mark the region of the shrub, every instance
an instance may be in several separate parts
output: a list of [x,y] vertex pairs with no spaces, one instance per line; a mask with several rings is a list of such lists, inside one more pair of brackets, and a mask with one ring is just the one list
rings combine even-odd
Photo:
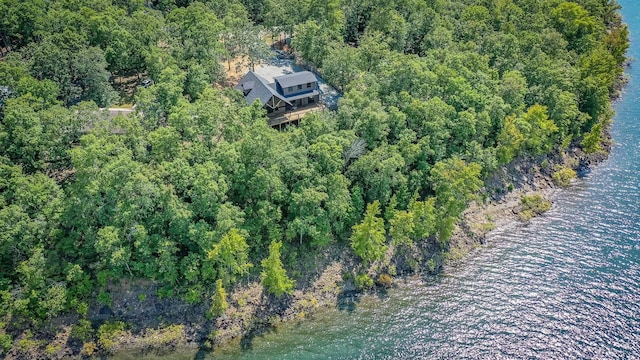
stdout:
[[90,321],[85,319],[81,319],[78,323],[73,326],[71,333],[72,337],[82,341],[82,342],[86,342],[92,338],[93,334],[93,330]]
[[126,325],[120,321],[116,321],[114,322],[108,322],[100,326],[98,330],[98,344],[104,349],[108,352],[113,348],[116,343],[116,339],[124,333]]
[[555,184],[561,187],[565,188],[569,186],[572,179],[577,177],[576,171],[570,168],[565,168],[560,169],[553,173],[552,177]]
[[372,287],[374,283],[370,276],[366,274],[361,274],[357,276],[356,275],[355,282],[356,288],[359,290],[363,290],[368,289]]
[[541,214],[551,209],[551,203],[547,200],[546,200],[540,195],[536,194],[534,195],[526,195],[522,197],[520,202],[521,208],[519,215],[522,221],[528,221],[532,218]]
[[452,247],[446,254],[446,260],[450,262],[455,262],[453,263],[460,261],[465,257],[466,253],[465,251],[459,248],[456,247]]
[[391,276],[387,274],[380,274],[377,280],[377,283],[381,286],[387,288],[391,287],[393,280]]
[[202,294],[201,290],[198,286],[194,286],[194,287],[189,288],[184,296],[184,299],[187,303],[192,304],[196,304],[201,302],[202,300]]
[[184,330],[184,325],[171,325],[165,328],[156,330],[150,330],[145,336],[144,341],[145,345],[154,348],[158,348],[164,346],[176,345],[180,343],[183,338]]
[[397,270],[396,265],[392,264],[388,267],[388,271],[389,275],[394,276],[398,275],[397,274]]
[[22,339],[18,340],[17,345],[18,349],[22,352],[26,352],[35,348],[39,346],[39,345],[38,341],[34,340],[32,332],[28,329],[25,333],[24,337]]
[[418,272],[419,268],[419,264],[420,265],[418,260],[413,258],[409,258],[405,261],[407,261],[407,265],[411,270],[411,271],[415,273]]
[[85,302],[77,302],[75,305],[76,310],[79,315],[83,317],[86,317],[88,313],[89,307],[89,305]]
[[105,305],[110,306],[112,305],[112,301],[111,294],[108,292],[104,290],[100,290],[100,291],[97,298],[98,303],[101,304]]
[[97,349],[97,345],[93,342],[86,342],[88,343],[84,343],[81,352],[82,354],[88,356],[92,356],[96,350]]
[[487,222],[477,224],[477,229],[482,233],[487,233],[491,231],[496,229],[496,225],[495,222],[491,221]]
[[546,159],[541,163],[541,167],[544,171],[545,170],[548,168],[549,164],[549,163],[548,159]]
[[61,349],[61,345],[57,344],[56,345],[52,344],[50,344],[45,347],[45,352],[48,356],[52,356]]
[[0,333],[0,350],[3,350],[0,354],[8,352],[11,348],[13,344],[12,338],[11,335],[4,333]]
[[432,273],[435,271],[436,267],[436,263],[434,259],[429,259],[425,264],[428,271]]

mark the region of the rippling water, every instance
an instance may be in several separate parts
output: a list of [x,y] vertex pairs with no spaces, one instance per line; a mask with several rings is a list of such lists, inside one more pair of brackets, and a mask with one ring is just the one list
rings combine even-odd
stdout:
[[[551,211],[526,226],[501,229],[490,235],[487,246],[480,249],[459,265],[427,284],[416,279],[393,290],[384,298],[364,297],[352,311],[328,310],[301,324],[285,326],[274,332],[255,338],[243,349],[227,347],[205,356],[216,358],[276,359],[312,359],[485,358],[536,358],[540,359],[571,358],[608,359],[619,358],[640,359],[640,122],[640,62],[629,69],[631,80],[621,101],[616,104],[617,116],[612,130],[616,144],[609,160],[562,194]],[[640,4],[635,0],[620,0],[625,20],[630,26],[632,40],[640,39]],[[632,57],[640,59],[640,45],[634,42],[629,52]],[[175,358],[194,356],[176,353]]]

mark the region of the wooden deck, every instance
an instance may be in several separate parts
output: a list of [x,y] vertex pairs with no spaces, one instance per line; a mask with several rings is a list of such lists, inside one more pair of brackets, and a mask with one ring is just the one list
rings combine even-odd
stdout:
[[269,125],[272,127],[277,127],[281,129],[283,125],[299,124],[299,122],[306,114],[311,112],[322,111],[325,109],[324,105],[318,104],[314,104],[314,105],[296,109],[275,117],[269,117]]

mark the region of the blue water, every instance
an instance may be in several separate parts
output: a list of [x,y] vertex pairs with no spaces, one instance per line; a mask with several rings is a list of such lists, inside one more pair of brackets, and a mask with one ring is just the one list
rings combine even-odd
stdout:
[[[313,320],[283,327],[274,332],[253,339],[244,350],[232,347],[215,351],[214,358],[279,359],[308,359],[489,358],[527,358],[550,359],[581,358],[612,359],[619,358],[640,359],[640,121],[640,63],[635,63],[628,71],[630,81],[621,100],[614,106],[617,113],[612,131],[615,144],[610,158],[560,196],[552,210],[526,227],[501,229],[490,235],[487,246],[474,253],[462,263],[428,284],[416,279],[393,290],[384,299],[364,298],[353,311],[328,310],[316,316]],[[624,18],[630,27],[632,42],[629,55],[640,60],[640,3],[636,0],[620,0]]]

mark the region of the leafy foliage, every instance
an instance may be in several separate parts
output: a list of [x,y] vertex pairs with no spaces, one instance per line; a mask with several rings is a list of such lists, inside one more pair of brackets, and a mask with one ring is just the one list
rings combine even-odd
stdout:
[[280,250],[282,246],[282,243],[273,241],[269,248],[269,254],[267,258],[262,261],[262,282],[268,292],[278,297],[280,297],[285,294],[291,294],[295,285],[295,281],[290,279],[287,275],[282,263]]
[[520,201],[521,209],[519,216],[522,221],[527,221],[534,217],[539,215],[551,209],[551,203],[540,195],[536,194],[533,195],[523,196]]
[[[279,296],[292,292],[295,283],[285,272],[301,252],[320,254],[329,244],[349,246],[366,263],[382,258],[389,234],[393,245],[409,250],[417,241],[438,241],[443,251],[462,212],[483,186],[483,179],[501,166],[521,157],[539,157],[579,143],[587,152],[599,151],[612,115],[610,97],[621,74],[629,33],[619,17],[615,1],[576,0],[504,1],[261,1],[86,1],[0,0],[0,43],[11,50],[0,63],[0,318],[38,322],[72,310],[86,317],[89,306],[97,297],[103,304],[111,301],[106,285],[125,279],[150,279],[159,285],[159,294],[200,302],[213,292],[216,309],[224,308],[223,293],[261,271],[266,291]],[[280,132],[270,128],[259,103],[247,105],[240,92],[224,87],[224,68],[236,57],[248,58],[252,67],[269,55],[263,37],[267,32],[291,46],[296,55],[344,92],[337,110],[308,114],[299,125]],[[132,115],[112,117],[99,109],[116,102],[121,80],[149,77],[154,84],[135,89],[136,110]],[[107,349],[111,331],[104,328],[97,343]],[[540,208],[535,201],[522,204],[532,214]],[[372,278],[359,278],[363,288],[373,285]],[[12,342],[4,335],[2,347]]]
[[228,304],[226,299],[227,295],[222,283],[222,279],[218,279],[216,282],[216,287],[215,292],[212,297],[212,303],[208,313],[209,316],[214,317],[222,315],[228,307]]
[[356,255],[363,259],[365,263],[381,259],[384,255],[386,249],[385,240],[385,235],[384,220],[379,217],[381,211],[379,201],[373,203],[368,205],[362,222],[353,226],[353,232],[350,239],[352,249]]

